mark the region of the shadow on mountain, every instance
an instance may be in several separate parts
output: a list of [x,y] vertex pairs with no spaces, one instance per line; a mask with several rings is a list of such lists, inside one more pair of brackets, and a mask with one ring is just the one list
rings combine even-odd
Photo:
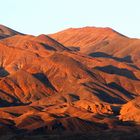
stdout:
[[[113,82],[106,85],[110,88],[112,88],[110,89],[109,89],[96,83],[93,83],[100,88],[104,89],[108,92],[106,93],[111,93],[118,97],[118,98],[123,99],[122,96],[123,95],[119,96],[121,95],[117,93],[117,95],[114,91],[110,90],[113,89],[117,88],[115,89],[120,92],[120,93],[124,95],[128,98],[129,98],[129,100],[133,99],[134,98],[133,95],[136,96],[134,94],[129,92],[125,89],[119,85],[118,85],[114,82]],[[123,100],[123,101],[124,101],[125,100]]]
[[73,51],[77,52],[80,51],[80,47],[69,46],[68,48]]
[[4,69],[3,67],[0,67],[0,77],[4,77],[10,74],[9,73],[9,72]]
[[140,70],[140,68],[133,64],[130,64],[128,65],[138,70]]
[[0,33],[0,39],[4,39],[11,36],[8,35],[4,35]]
[[35,73],[37,74],[33,74],[33,76],[43,83],[45,85],[48,87],[49,87],[54,90],[57,91],[54,87],[49,80],[45,75],[46,74],[40,73]]
[[109,66],[99,67],[95,67],[95,69],[96,69],[109,74],[114,74],[128,78],[132,80],[139,80],[134,74],[133,72],[129,71],[129,70],[124,68],[123,70],[123,68],[121,69],[111,65],[107,65]]
[[10,97],[8,98],[10,98],[14,101],[12,103],[7,101],[8,100],[5,100],[1,98],[0,99],[0,107],[5,107],[14,106],[23,105],[23,103],[21,103],[18,99],[11,95],[0,89],[0,94],[2,97],[2,94],[6,94],[5,95]]
[[94,91],[94,95],[97,95],[95,96],[100,97],[98,98],[105,102],[112,103],[117,103],[122,104],[126,102],[122,100],[124,99],[118,99],[120,98],[110,96],[108,93],[100,89],[94,89],[95,93]]
[[4,107],[15,106],[17,104],[12,104],[5,100],[0,99],[0,107]]
[[56,49],[43,43],[39,43],[43,46],[44,46],[45,49],[52,51],[56,51]]
[[97,57],[109,58],[117,61],[122,62],[132,63],[131,56],[127,56],[123,58],[120,58],[112,56],[103,52],[93,52],[95,53],[90,53],[89,56],[93,57],[95,57],[99,58]]
[[79,96],[74,94],[75,93],[69,93],[69,97],[71,98],[71,101],[76,101],[80,100],[80,97]]
[[[114,103],[112,102],[122,104],[126,103],[126,102],[122,97],[120,94],[117,94],[113,91],[111,89],[107,88],[104,86],[100,85],[96,83],[90,83],[94,85],[87,84],[89,83],[84,83],[83,86],[84,86],[91,89],[93,92],[93,94],[97,96],[97,97],[103,101],[110,103]],[[97,86],[93,88],[93,85]],[[122,94],[126,95],[124,93],[120,93]],[[105,90],[102,90],[103,89]]]
[[135,97],[133,95],[135,94],[131,93],[125,89],[121,86],[115,83],[116,82],[112,82],[108,84],[109,87],[113,89],[115,89],[119,91],[129,98],[129,99],[133,99]]

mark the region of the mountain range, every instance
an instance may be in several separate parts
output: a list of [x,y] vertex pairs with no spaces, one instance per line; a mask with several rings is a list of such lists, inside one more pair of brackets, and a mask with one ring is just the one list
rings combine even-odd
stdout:
[[102,140],[107,139],[111,140],[134,139],[138,139],[140,135],[140,103],[140,46],[140,39],[132,38],[125,36],[110,28],[89,27],[77,28],[71,28],[49,35],[42,34],[38,36],[29,35],[18,32],[3,25],[0,25],[0,139],[4,139],[11,140],[16,139],[25,140],[47,140],[58,139],[71,140],[98,139]]

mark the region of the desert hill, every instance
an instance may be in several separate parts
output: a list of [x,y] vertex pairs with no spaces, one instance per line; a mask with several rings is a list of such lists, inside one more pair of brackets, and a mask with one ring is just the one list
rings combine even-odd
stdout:
[[89,27],[86,27],[82,28],[72,28],[50,35],[50,36],[64,45],[73,49],[75,48],[76,49],[83,53],[90,55],[88,56],[97,57],[101,57],[106,58],[106,57],[114,59],[120,61],[124,61],[130,63],[132,62],[139,66],[139,48],[140,40],[127,37],[117,32],[110,28],[103,28]]
[[1,24],[0,25],[0,39],[10,37],[15,35],[22,34],[22,33],[16,31]]
[[[55,135],[61,138],[60,135],[64,133],[63,137],[68,135],[72,136],[73,135],[81,134],[81,139],[90,135],[93,137],[96,136],[100,139],[99,132],[106,136],[113,134],[112,135],[116,134],[119,140],[119,135],[124,134],[128,134],[126,137],[132,134],[135,135],[131,130],[135,128],[135,132],[139,133],[139,119],[137,115],[139,112],[139,108],[136,108],[140,93],[140,83],[139,52],[140,39],[132,39],[120,34],[112,29],[108,28],[102,28],[88,27],[76,29],[68,29],[52,35],[41,35],[37,36],[22,34],[4,26],[0,26],[2,38],[0,40],[0,121],[1,139],[7,138],[24,139],[34,139],[34,136],[38,137],[41,139]],[[131,115],[131,110],[135,110],[135,114]]]

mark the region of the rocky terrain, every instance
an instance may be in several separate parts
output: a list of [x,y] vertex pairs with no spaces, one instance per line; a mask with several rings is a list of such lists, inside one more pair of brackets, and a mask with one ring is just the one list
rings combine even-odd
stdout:
[[139,124],[140,120],[140,107],[139,103],[140,87],[140,40],[127,37],[117,32],[110,28],[98,28],[94,27],[72,28],[50,35],[46,35],[42,34],[38,36],[29,35],[20,33],[2,25],[0,25],[0,139],[13,140],[51,140],[56,139],[73,140],[77,139],[80,140],[89,139],[87,140],[97,139],[102,140],[106,139],[113,140],[124,140],[139,139],[140,133],[140,128]]

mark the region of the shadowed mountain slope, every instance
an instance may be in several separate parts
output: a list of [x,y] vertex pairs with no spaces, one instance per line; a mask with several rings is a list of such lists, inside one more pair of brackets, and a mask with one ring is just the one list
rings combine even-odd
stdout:
[[22,34],[18,32],[3,25],[0,25],[0,39],[1,39],[13,36],[18,34]]

